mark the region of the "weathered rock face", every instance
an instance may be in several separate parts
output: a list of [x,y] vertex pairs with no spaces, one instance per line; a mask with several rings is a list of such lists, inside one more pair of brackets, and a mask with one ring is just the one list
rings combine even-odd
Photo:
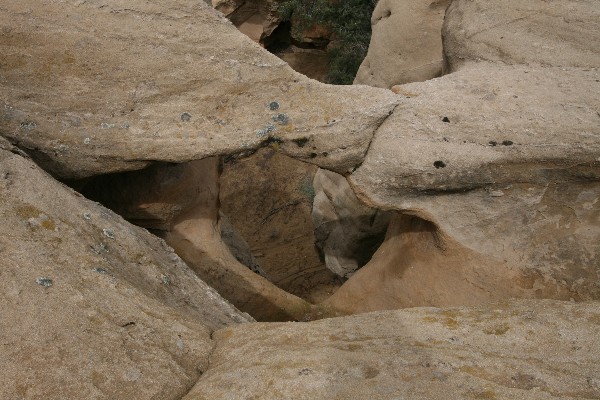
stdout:
[[[146,398],[177,399],[184,395],[206,369],[212,346],[210,335],[213,330],[252,319],[234,308],[197,277],[164,242],[54,180],[31,162],[0,148],[0,276],[0,344],[0,366],[3,372],[0,378],[0,398]],[[9,148],[5,141],[0,147]]]
[[[278,141],[284,153],[339,171],[346,171],[360,164],[375,130],[393,109],[396,101],[392,93],[375,89],[327,86],[298,75],[282,61],[239,33],[229,21],[204,3],[188,0],[175,3],[113,2],[109,5],[97,0],[82,3],[74,0],[44,4],[31,0],[4,3],[0,19],[0,42],[3,46],[2,73],[0,80],[0,133],[29,152],[44,168],[63,178],[74,178],[143,167],[152,161],[183,162],[219,154],[230,154]],[[293,140],[308,140],[308,146],[300,147]]]
[[315,196],[312,209],[312,220],[315,232],[316,245],[323,253],[326,267],[341,277],[349,277],[359,268],[367,263],[384,238],[390,218],[390,213],[365,206],[356,196],[344,176],[320,168],[315,174],[313,182]]
[[277,287],[269,281],[238,261],[222,239],[219,215],[219,161],[217,156],[182,164],[168,165],[156,165],[143,170],[103,176],[90,181],[83,192],[102,202],[125,217],[142,226],[155,229],[157,234],[163,237],[200,277],[240,309],[263,321],[298,319],[305,319],[310,312],[309,303]]
[[598,302],[577,304],[552,301],[521,301],[497,304],[481,309],[441,309],[427,308],[373,313],[306,323],[264,324],[227,328],[216,333],[217,346],[208,371],[184,400],[214,399],[244,399],[256,397],[267,399],[386,399],[400,398],[423,399],[516,399],[555,399],[596,398],[600,396],[600,366],[597,361],[600,356],[597,339],[600,334],[600,315]]
[[[427,242],[436,243],[437,250],[420,254],[425,259],[415,263],[414,252],[390,254],[391,247],[383,245],[387,250],[344,285],[328,302],[350,311],[395,307],[399,305],[437,305],[454,304],[452,298],[442,299],[456,284],[449,284],[444,291],[425,273],[418,276],[417,267],[427,271],[433,266],[444,277],[451,272],[476,294],[466,304],[502,297],[539,297],[582,300],[600,297],[598,280],[600,245],[600,145],[599,117],[600,95],[599,48],[595,40],[585,48],[577,35],[548,36],[551,48],[561,48],[568,54],[585,54],[580,63],[568,65],[559,56],[554,63],[534,52],[527,59],[525,49],[529,43],[506,45],[496,63],[476,60],[491,58],[488,45],[475,46],[478,35],[464,35],[460,32],[483,32],[483,40],[492,40],[485,32],[492,29],[498,43],[504,43],[500,33],[513,29],[511,24],[499,25],[486,17],[481,21],[468,18],[479,3],[456,1],[447,14],[446,31],[458,33],[446,35],[449,67],[454,73],[428,82],[403,85],[399,91],[405,99],[375,135],[365,162],[349,179],[364,200],[375,206],[394,209],[432,223]],[[576,3],[562,2],[555,9],[585,22],[592,13],[588,2]],[[518,19],[532,24],[531,35],[541,35],[551,29],[553,19],[544,15],[543,24],[535,17]],[[594,23],[571,26],[583,35],[597,35]],[[492,16],[509,6],[499,1],[489,7]],[[398,287],[411,288],[412,296],[398,297]],[[389,282],[375,289],[374,278]],[[396,275],[396,284],[383,278]],[[541,7],[543,2],[533,2],[532,8]],[[464,301],[464,296],[456,295],[453,300]],[[471,255],[463,259],[456,256],[465,253]],[[400,230],[411,232],[410,224]]]
[[270,281],[282,289],[315,303],[329,297],[340,285],[339,280],[323,264],[315,247],[315,239],[311,217],[311,207],[315,193],[312,182],[317,166],[294,160],[279,153],[273,148],[266,148],[245,159],[233,160],[224,163],[221,179],[220,204],[222,212],[229,216],[234,227],[247,242],[258,263]]
[[444,40],[444,52],[452,71],[467,63],[479,60],[515,64],[523,64],[540,67],[545,66],[580,68],[598,68],[600,64],[600,10],[595,0],[546,2],[542,0],[519,0],[508,2],[454,1],[448,10],[443,32]]
[[[263,319],[297,319],[419,305],[478,304],[509,297],[599,300],[600,204],[600,55],[597,10],[593,1],[453,1],[445,25],[446,59],[450,76],[396,87],[400,95],[364,86],[336,88],[305,80],[237,32],[231,24],[201,3],[184,0],[174,3],[75,1],[43,3],[26,0],[3,3],[0,15],[0,134],[32,154],[37,162],[56,176],[74,178],[151,166],[144,170],[99,178],[108,182],[101,195],[126,217],[161,234],[191,266],[191,270],[160,240],[62,185],[18,154],[22,151],[0,138],[0,310],[0,398],[130,398],[135,399],[302,398],[600,398],[597,337],[600,333],[599,304],[532,300],[501,303],[479,309],[415,309],[291,324],[228,326],[252,319],[233,308],[196,276],[201,276],[235,304]],[[394,211],[385,240],[371,260],[326,301],[315,306],[279,288],[241,264],[222,241],[219,223],[219,167],[216,155],[251,152],[267,144],[303,160],[347,173],[352,188],[368,205]],[[535,50],[542,39],[547,53]]]
[[[217,166],[213,160],[207,176],[196,175],[205,156],[250,151],[271,144],[289,155],[346,173],[361,165],[348,177],[353,188],[369,205],[401,212],[384,248],[397,241],[421,261],[386,252],[345,284],[324,306],[348,312],[413,305],[456,304],[438,284],[412,273],[398,272],[415,267],[452,268],[466,284],[476,287],[473,303],[508,296],[598,299],[598,184],[600,180],[598,114],[599,100],[596,40],[587,45],[575,34],[547,38],[567,54],[582,54],[582,61],[570,64],[533,53],[528,59],[520,46],[510,45],[492,57],[488,45],[470,47],[471,38],[502,41],[501,36],[446,34],[448,77],[400,86],[396,97],[391,92],[365,87],[329,87],[303,78],[239,34],[231,24],[201,3],[105,5],[99,2],[43,4],[26,1],[7,4],[0,18],[4,58],[0,80],[3,103],[0,133],[30,152],[42,166],[61,177],[81,177],[111,171],[139,168],[155,161],[188,162],[170,184],[168,171],[159,179],[144,177],[127,216],[146,226],[166,230],[165,237],[202,276],[246,310],[263,310],[265,297],[284,317],[300,319],[310,308],[306,302],[271,285],[236,261],[219,236]],[[468,18],[479,3],[456,1],[449,11],[445,31],[502,32],[489,20]],[[577,3],[555,2],[553,12],[591,23],[574,24],[579,35],[597,36],[590,1]],[[556,17],[522,20],[532,24],[530,34],[542,37]],[[423,226],[422,242],[412,242],[414,227]],[[491,2],[490,13],[501,13],[505,6]],[[398,294],[398,288],[412,288],[410,298]],[[364,280],[387,282],[376,288]],[[165,214],[158,219],[152,216],[155,210]],[[435,286],[441,295],[430,295]]]
[[391,88],[392,86],[411,82],[424,81],[441,75],[444,63],[443,57],[441,32],[445,11],[451,0],[379,0],[371,18],[372,30],[371,41],[368,52],[357,73],[354,84],[363,84],[376,87]]
[[277,2],[268,0],[264,1],[213,0],[212,4],[214,8],[221,12],[243,33],[257,43],[261,43],[264,38],[272,34],[281,22],[280,18],[277,13]]

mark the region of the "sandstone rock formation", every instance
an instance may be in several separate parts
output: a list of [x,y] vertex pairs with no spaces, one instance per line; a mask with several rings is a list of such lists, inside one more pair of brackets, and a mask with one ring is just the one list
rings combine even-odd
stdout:
[[6,399],[147,398],[180,399],[206,369],[212,348],[211,334],[213,330],[253,319],[240,313],[197,277],[164,242],[54,180],[30,161],[10,152],[7,142],[0,142],[0,268],[0,368],[0,397]]
[[[599,398],[598,374],[600,211],[600,48],[597,1],[455,0],[449,8],[443,31],[448,76],[396,87],[398,93],[363,86],[331,87],[301,77],[240,33],[228,21],[201,2],[74,1],[47,2],[5,1],[0,7],[0,307],[0,398],[129,398],[133,399],[304,398]],[[245,156],[269,146],[301,160],[344,173],[352,189],[365,204],[393,212],[385,240],[368,264],[352,275],[330,299],[315,306],[275,285],[237,261],[221,238],[218,156]],[[374,313],[307,323],[230,325],[253,321],[220,297],[198,275],[241,308],[264,320],[307,319],[330,315],[425,305],[476,305],[480,308],[420,309]],[[52,178],[33,163],[166,239],[178,256],[161,240]],[[480,305],[514,296],[532,299]],[[573,302],[545,301],[538,298],[565,299]]]
[[246,238],[250,249],[269,280],[279,288],[315,303],[325,299],[341,284],[334,274],[328,270],[320,259],[315,244],[315,238],[311,216],[311,208],[315,192],[312,183],[317,167],[282,155],[274,148],[266,148],[247,158],[224,161],[222,174],[220,178],[220,209],[230,217],[232,224],[242,237]]
[[222,239],[219,216],[219,161],[217,156],[181,164],[166,165],[156,164],[143,170],[101,176],[88,182],[84,193],[108,206],[136,224],[152,229],[166,240],[199,276],[238,308],[249,313],[259,320],[267,321],[276,320],[305,319],[310,313],[309,304],[297,297],[279,288],[238,261]]
[[269,0],[265,1],[216,0],[212,0],[212,5],[215,9],[221,12],[243,33],[254,41],[260,43],[278,27],[281,21],[277,13],[277,2]]
[[598,302],[576,304],[553,301],[520,301],[496,304],[482,309],[442,309],[428,308],[372,313],[307,323],[255,324],[248,326],[226,328],[215,333],[217,345],[208,371],[184,400],[233,399],[365,399],[384,400],[401,398],[420,399],[571,399],[598,398],[600,394],[600,372],[598,338],[600,334],[600,315]]
[[40,4],[32,0],[4,3],[0,19],[3,54],[0,88],[0,133],[30,153],[47,170],[63,178],[80,178],[97,174],[142,168],[153,161],[183,162],[215,155],[242,152],[279,141],[283,153],[345,173],[361,163],[374,131],[394,108],[396,100],[392,93],[375,89],[328,86],[308,79],[294,72],[285,63],[244,36],[224,17],[202,2],[150,3],[79,1]]
[[[510,30],[512,24],[494,25],[490,19],[466,19],[479,11],[479,2],[456,2],[449,8],[445,31],[449,76],[399,87],[401,95],[366,87],[329,87],[303,78],[240,35],[231,24],[202,4],[175,5],[141,4],[136,8],[72,2],[34,7],[29,2],[9,3],[0,18],[5,51],[1,84],[4,105],[0,125],[1,134],[32,155],[40,165],[62,178],[76,178],[114,171],[140,168],[154,162],[188,162],[217,154],[248,153],[272,144],[288,155],[348,174],[361,165],[349,178],[354,190],[371,206],[400,211],[389,240],[403,242],[441,276],[457,276],[461,288],[481,294],[465,297],[423,275],[400,272],[417,266],[410,257],[401,262],[383,246],[372,269],[368,264],[327,302],[323,308],[350,312],[415,305],[444,305],[468,298],[470,304],[502,297],[597,298],[598,172],[597,112],[598,42],[581,42],[580,35],[596,36],[593,2],[556,2],[540,21],[527,17],[513,21],[530,35],[544,37],[554,20],[563,34],[548,37],[554,48],[582,57],[575,65],[530,51],[535,41],[521,45],[495,45],[503,51],[489,54],[493,39],[503,44],[503,35],[489,36],[484,32]],[[198,269],[232,295],[244,287],[241,304],[255,304],[247,310],[263,308],[253,297],[260,292],[283,300],[284,315],[305,315],[307,304],[252,274],[229,253],[215,228],[218,218],[216,171],[208,182],[210,204],[196,201],[195,192],[188,196],[183,188],[159,193],[171,200],[172,216],[161,221],[168,240]],[[490,15],[501,14],[512,6],[495,2],[489,5]],[[127,194],[135,208],[143,204],[143,191]],[[410,238],[415,229],[427,238],[415,246]],[[560,20],[565,14],[582,23],[564,25]],[[36,34],[21,34],[28,24],[36,24]],[[388,282],[376,289],[363,280]],[[140,187],[165,183],[159,180],[140,182]],[[214,37],[227,45],[214,49]],[[515,3],[514,9],[523,11],[524,3]],[[412,287],[400,296],[397,288]],[[179,26],[194,17],[194,25]],[[92,20],[98,29],[86,31]],[[240,278],[228,279],[233,270]],[[399,101],[393,116],[385,119]]]
[[450,71],[456,70],[463,65],[477,60],[504,63],[514,65],[521,64],[542,67],[566,67],[578,69],[596,68],[600,67],[600,35],[599,26],[600,10],[596,1],[588,0],[575,2],[563,1],[534,1],[519,0],[509,2],[493,1],[488,4],[477,1],[454,1],[448,10],[443,29],[444,45],[444,52],[449,64]]
[[[351,312],[419,305],[475,304],[500,297],[534,297],[585,300],[598,298],[600,294],[598,279],[600,244],[600,166],[598,132],[600,97],[596,87],[600,81],[600,46],[597,41],[586,42],[585,49],[578,35],[558,34],[561,38],[549,37],[553,48],[560,48],[569,54],[581,54],[581,61],[567,66],[559,56],[553,63],[551,56],[540,57],[532,40],[504,45],[503,32],[513,29],[512,22],[501,24],[487,17],[477,21],[468,18],[481,8],[479,3],[457,1],[449,8],[445,30],[445,43],[449,68],[453,73],[440,79],[400,86],[404,100],[376,134],[364,164],[348,179],[367,203],[385,208],[394,208],[413,218],[401,217],[394,232],[388,233],[389,245],[384,244],[373,260],[328,300],[330,306]],[[565,26],[561,14],[585,22],[594,14],[592,2],[559,2],[543,18],[543,24],[527,17],[512,21],[518,25],[527,20],[528,35],[542,37],[556,21],[557,29],[576,31],[581,35],[598,35],[593,22]],[[486,7],[486,15],[498,15],[507,10],[542,7],[542,2],[511,4],[495,2]],[[495,42],[497,47],[505,46],[495,60],[487,54]],[[499,34],[492,38],[485,33],[490,29]],[[379,275],[380,285],[373,282]]]
[[359,268],[366,264],[382,242],[385,235],[390,218],[390,213],[365,206],[356,196],[344,176],[327,170],[319,169],[314,176],[313,184],[315,195],[312,211],[312,217],[315,233],[316,245],[323,253],[326,267],[341,277],[349,277]]
[[372,27],[371,41],[367,55],[357,73],[354,84],[363,84],[376,87],[391,88],[396,85],[412,82],[423,81],[440,76],[443,69],[443,57],[441,32],[445,11],[451,0],[380,0],[374,10],[371,21]]

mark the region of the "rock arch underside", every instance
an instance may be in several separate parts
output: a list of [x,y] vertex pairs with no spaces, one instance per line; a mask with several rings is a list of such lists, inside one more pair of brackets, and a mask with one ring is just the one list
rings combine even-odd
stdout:
[[[0,397],[10,399],[126,398],[131,399],[293,399],[600,398],[600,8],[596,0],[432,1],[381,0],[373,13],[371,46],[352,86],[332,86],[304,77],[256,42],[278,28],[251,19],[273,5],[251,2],[235,11],[236,25],[205,2],[188,1],[19,0],[0,3],[0,366]],[[245,24],[258,37],[250,38],[235,27]]]

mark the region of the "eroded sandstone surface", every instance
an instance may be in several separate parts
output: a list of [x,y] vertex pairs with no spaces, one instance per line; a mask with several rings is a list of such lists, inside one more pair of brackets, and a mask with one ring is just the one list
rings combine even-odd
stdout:
[[[238,31],[230,22],[202,2],[74,1],[40,2],[8,1],[0,6],[0,136],[0,172],[1,362],[0,395],[9,398],[248,398],[459,398],[598,398],[598,365],[600,210],[600,47],[597,4],[593,1],[453,1],[446,13],[442,33],[447,76],[393,87],[395,92],[365,86],[335,87],[305,79]],[[265,147],[345,175],[352,190],[365,205],[390,213],[386,237],[369,262],[356,272],[328,299],[316,305],[287,292],[237,259],[223,240],[219,157],[246,157]],[[232,325],[253,321],[221,297],[262,320],[300,320],[418,306],[461,308],[422,308],[364,314],[306,323]],[[55,180],[64,178],[75,189],[110,206],[122,216],[164,238],[169,244]]]
[[306,323],[255,324],[222,329],[215,334],[217,345],[208,370],[184,400],[230,399],[379,399],[384,400],[400,398],[421,399],[573,399],[596,398],[600,395],[600,372],[598,339],[600,311],[598,302],[576,304],[556,301],[520,301],[495,304],[485,308],[468,308],[446,309],[427,308],[371,313]]
[[362,84],[376,87],[389,88],[399,85],[412,82],[423,81],[441,76],[444,68],[444,60],[441,31],[446,8],[450,4],[451,0],[379,0],[371,18],[372,32],[371,41],[368,52],[360,67],[354,80],[354,84]]
[[277,141],[284,153],[344,173],[361,163],[374,131],[394,108],[397,99],[389,91],[348,86],[328,86],[304,77],[242,34],[222,15],[203,2],[189,1],[164,2],[118,1],[108,3],[98,0],[82,2],[73,0],[40,4],[35,1],[8,2],[2,6],[0,39],[3,55],[0,85],[0,128],[2,135],[29,152],[46,169],[63,178],[80,178],[97,174],[142,168],[154,161],[183,162],[214,155],[244,152]]
[[224,301],[218,293],[199,279],[164,242],[140,228],[133,226],[114,213],[57,182],[30,161],[6,150],[10,146],[4,142],[0,151],[0,233],[0,366],[3,372],[0,378],[0,397],[8,399],[145,398],[177,399],[182,397],[206,369],[213,345],[210,336],[213,330],[252,319]]

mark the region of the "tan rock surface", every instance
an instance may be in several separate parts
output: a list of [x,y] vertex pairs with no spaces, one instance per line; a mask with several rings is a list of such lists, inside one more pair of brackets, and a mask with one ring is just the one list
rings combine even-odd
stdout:
[[281,21],[277,11],[277,3],[269,0],[265,1],[216,0],[215,0],[212,3],[213,7],[224,14],[240,31],[253,40],[258,43],[262,43],[263,39],[271,34],[279,25]]
[[32,163],[8,151],[0,149],[0,290],[0,369],[0,398],[7,399],[144,398],[178,399],[186,393],[205,369],[213,346],[210,335],[213,330],[252,319],[234,308],[197,277],[164,242],[52,179]]
[[[2,54],[0,84],[0,134],[28,150],[43,167],[58,176],[74,178],[143,167],[152,161],[182,162],[214,155],[240,152],[279,140],[283,152],[338,171],[346,171],[360,164],[375,130],[393,109],[396,100],[392,93],[371,88],[326,86],[297,74],[282,61],[245,37],[223,16],[202,2],[187,0],[169,2],[117,1],[109,4],[99,0],[40,3],[32,0],[4,2],[0,16],[0,42]],[[307,146],[299,147],[293,139],[309,139]]]
[[[475,292],[485,291],[488,298],[517,296],[568,299],[597,299],[600,295],[597,278],[600,252],[600,163],[599,116],[594,110],[600,106],[600,92],[594,89],[600,74],[597,70],[586,71],[562,68],[534,68],[522,66],[503,66],[478,63],[440,79],[402,86],[410,94],[376,134],[365,163],[348,179],[366,200],[385,209],[394,209],[435,223],[430,240],[439,249],[433,252],[423,251],[427,271],[434,264],[441,274],[456,274]],[[369,265],[364,267],[362,282],[346,283],[329,302],[344,308],[342,298],[373,297],[388,297],[387,309],[401,304],[438,306],[457,303],[442,301],[436,288],[440,283],[434,275],[419,274],[412,259],[395,250],[398,262],[383,258],[387,272],[378,272],[383,279],[388,272],[421,293],[401,300],[391,284],[369,291],[365,289],[373,284],[374,271],[365,282]],[[498,270],[513,282],[512,289],[498,280]],[[415,269],[415,275],[401,275],[406,263]],[[474,258],[453,258],[463,252],[480,254]],[[366,300],[359,305],[361,309],[371,309]],[[467,304],[479,301],[477,296],[471,296]],[[456,101],[456,93],[462,93],[460,102]]]
[[[595,41],[581,41],[580,36],[597,36],[590,2],[552,2],[551,14],[572,9],[570,17],[580,21],[571,25],[557,24],[556,35],[553,30],[553,21],[562,19],[527,14],[506,25],[491,17],[513,6],[505,2],[487,2],[481,19],[474,18],[475,10],[482,10],[483,2],[455,1],[447,15],[445,29],[448,58],[453,73],[438,79],[395,87],[404,100],[376,134],[364,163],[348,180],[366,202],[384,209],[394,209],[434,224],[423,241],[409,246],[406,255],[399,251],[396,240],[405,247],[415,234],[410,222],[388,237],[377,257],[339,290],[327,303],[347,312],[412,305],[475,304],[500,297],[533,297],[582,300],[599,298],[600,210],[600,90],[600,52]],[[491,40],[503,44],[502,34],[512,35],[512,31],[527,31],[532,35],[546,35],[548,54],[530,51],[534,39],[526,34],[524,41],[511,35],[498,59],[490,56]],[[565,64],[562,54],[580,54],[581,63]],[[523,10],[524,3],[518,3],[510,15]],[[545,2],[532,2],[532,9],[539,9]],[[423,249],[417,260],[413,259],[417,248]],[[563,33],[565,29],[577,31],[579,35]],[[387,284],[375,285],[374,279],[383,280]],[[463,295],[470,285],[473,295]]]
[[219,399],[382,399],[572,399],[595,398],[600,397],[600,373],[598,337],[600,333],[600,308],[597,302],[575,304],[555,301],[517,301],[495,304],[482,309],[468,308],[446,309],[424,308],[374,313],[303,323],[254,324],[220,330],[214,336],[218,343],[209,368],[184,400]]
[[451,0],[380,0],[375,8],[371,20],[372,34],[368,52],[357,73],[354,83],[385,88],[390,88],[395,85],[426,80],[441,76],[444,62],[443,57],[441,32],[445,11]]
[[452,72],[465,63],[481,60],[499,62],[510,64],[529,64],[533,66],[552,66],[561,67],[598,68],[600,64],[600,9],[596,0],[570,1],[519,0],[515,1],[454,1],[448,10],[443,30],[445,55]]

